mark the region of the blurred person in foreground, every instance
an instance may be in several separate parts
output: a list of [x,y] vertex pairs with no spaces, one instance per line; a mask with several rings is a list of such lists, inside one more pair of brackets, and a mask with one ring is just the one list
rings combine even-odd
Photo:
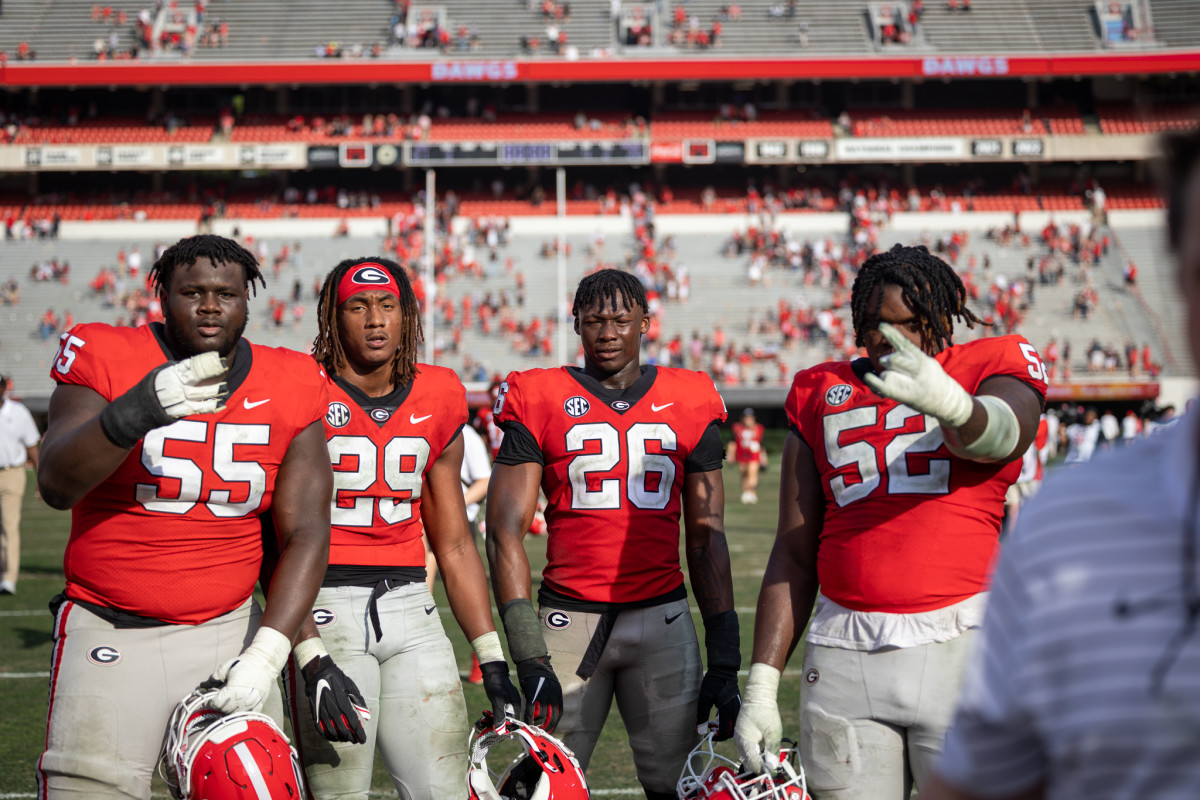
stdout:
[[1034,348],[1022,336],[1010,335],[952,344],[955,318],[972,327],[981,321],[965,306],[965,286],[950,266],[921,247],[897,247],[867,259],[854,282],[851,299],[856,342],[868,357],[817,366],[797,373],[785,404],[791,428],[783,453],[778,533],[758,598],[753,656],[735,739],[745,763],[753,769],[774,762],[783,730],[776,696],[781,673],[807,626],[800,714],[800,747],[809,789],[817,800],[907,800],[913,783],[922,788],[942,745],[965,663],[983,614],[989,570],[997,549],[1005,494],[1021,470],[1021,458],[1035,438],[1046,387],[1044,368]]
[[[971,660],[960,703],[933,781],[921,800],[1080,798],[1185,799],[1200,797],[1200,642],[1196,637],[1200,603],[1197,551],[1200,544],[1200,434],[1195,413],[1188,413],[1171,436],[1152,437],[1049,478],[1047,488],[1026,509],[999,559],[980,643]],[[1178,284],[1187,306],[1187,327],[1194,364],[1200,365],[1200,128],[1164,138],[1168,239],[1178,263]]]
[[[727,414],[711,378],[700,372],[640,364],[641,341],[650,324],[646,292],[636,276],[606,268],[582,279],[572,309],[585,360],[584,368],[536,369],[511,373],[500,390],[494,413],[505,433],[488,488],[486,542],[497,603],[525,700],[525,719],[561,736],[586,770],[615,696],[643,790],[649,800],[672,800],[683,765],[699,738],[697,729],[716,707],[719,738],[730,738],[739,707],[740,640],[724,526],[723,445],[719,428]],[[530,565],[522,541],[536,510],[540,486],[547,496],[547,560],[538,594],[540,614],[532,606]],[[704,674],[679,558],[682,515],[689,577],[706,633],[707,670]]]
[[[321,421],[327,406],[323,375],[309,357],[287,350],[253,345],[243,337],[251,288],[262,279],[255,257],[231,239],[202,235],[183,239],[165,251],[151,269],[150,280],[161,302],[165,322],[135,328],[83,323],[64,333],[50,371],[55,382],[38,473],[39,492],[50,507],[72,510],[71,531],[64,558],[66,589],[50,603],[55,616],[46,749],[38,763],[39,797],[147,798],[169,718],[177,702],[210,677],[223,685],[211,705],[225,713],[262,710],[282,724],[278,678],[319,587],[328,555],[331,473]],[[262,611],[251,595],[260,577],[269,600]],[[265,537],[260,514],[270,520],[273,536]]]
[[366,797],[371,790],[376,744],[399,796],[411,800],[441,800],[463,794],[468,761],[469,720],[454,654],[426,580],[425,531],[441,569],[451,610],[482,664],[484,687],[497,716],[520,711],[520,696],[511,681],[493,620],[483,564],[468,527],[460,474],[468,412],[464,387],[452,370],[415,362],[422,331],[416,297],[402,267],[384,258],[342,260],[326,277],[318,300],[318,331],[312,352],[327,376],[328,405],[323,428],[334,476],[329,565],[309,619],[302,629],[286,682],[299,751],[313,798]]

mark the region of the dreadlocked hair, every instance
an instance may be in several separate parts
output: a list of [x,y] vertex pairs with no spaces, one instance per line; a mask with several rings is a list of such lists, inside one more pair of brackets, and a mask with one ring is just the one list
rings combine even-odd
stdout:
[[352,268],[369,263],[378,264],[387,270],[396,281],[400,293],[398,300],[405,327],[401,330],[399,345],[393,359],[392,381],[397,386],[409,384],[417,374],[416,363],[419,342],[423,341],[423,330],[420,311],[416,297],[405,271],[395,262],[384,258],[368,257],[344,260],[332,269],[326,278],[320,292],[317,312],[318,332],[313,342],[313,356],[324,367],[329,375],[336,375],[346,368],[348,361],[337,332],[337,292],[340,281]]
[[149,278],[154,289],[161,295],[167,292],[177,266],[190,266],[202,257],[207,257],[215,266],[223,263],[240,265],[243,270],[246,288],[256,294],[256,282],[266,287],[256,256],[232,239],[210,234],[203,234],[184,238],[165,250],[150,270]]
[[[873,255],[864,262],[852,286],[851,295],[852,316],[856,345],[863,347],[865,334],[878,326],[883,287],[889,285],[900,286],[905,301],[920,320],[922,340],[940,350],[950,345],[955,318],[965,322],[968,328],[987,324],[966,307],[966,289],[960,278],[946,262],[930,253],[925,246],[907,247],[896,243],[891,250]],[[869,299],[877,286],[881,291],[874,307],[868,307]]]
[[616,312],[622,301],[626,307],[632,310],[635,305],[640,305],[644,314],[648,311],[648,302],[644,286],[634,275],[617,269],[607,268],[593,273],[583,278],[576,289],[572,311],[573,316],[578,317],[580,312],[595,305],[602,310],[608,306]]

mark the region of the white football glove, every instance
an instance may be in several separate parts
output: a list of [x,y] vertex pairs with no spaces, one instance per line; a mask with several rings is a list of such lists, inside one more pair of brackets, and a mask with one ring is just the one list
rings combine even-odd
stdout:
[[209,680],[223,684],[208,703],[212,708],[223,713],[260,711],[291,653],[291,642],[285,635],[270,627],[260,627],[251,643],[240,655],[219,667]]
[[782,724],[777,701],[778,687],[781,675],[780,671],[765,663],[752,663],[742,698],[742,703],[733,734],[735,744],[744,768],[753,773],[761,772],[770,765],[779,763],[778,757],[782,736]]
[[937,361],[923,352],[890,324],[882,321],[878,329],[894,347],[894,351],[880,359],[884,370],[881,376],[869,373],[863,379],[879,395],[895,400],[921,413],[930,414],[949,427],[958,428],[970,418],[973,408],[973,398],[960,384],[947,374]]
[[184,416],[219,411],[228,392],[226,382],[216,380],[226,374],[228,367],[217,352],[206,352],[178,362],[172,362],[158,366],[127,391],[114,399],[100,414],[100,424],[108,438],[119,447],[130,449],[151,430],[167,425]]
[[169,416],[180,418],[194,414],[211,413],[219,410],[226,396],[226,383],[212,380],[226,374],[229,368],[217,352],[210,351],[179,361],[158,372],[155,378],[155,389],[158,401]]

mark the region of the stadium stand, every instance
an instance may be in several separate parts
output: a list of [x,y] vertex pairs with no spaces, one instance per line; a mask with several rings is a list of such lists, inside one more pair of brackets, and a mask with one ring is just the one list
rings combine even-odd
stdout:
[[1200,16],[1196,12],[1195,3],[1190,0],[1147,0],[1152,17],[1152,23],[1156,40],[1163,45],[1176,48],[1195,47],[1200,38]]

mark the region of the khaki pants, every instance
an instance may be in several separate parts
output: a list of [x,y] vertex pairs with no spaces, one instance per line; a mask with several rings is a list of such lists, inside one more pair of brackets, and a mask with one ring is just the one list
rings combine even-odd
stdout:
[[940,751],[955,708],[965,664],[979,631],[969,630],[949,642],[865,652],[810,644],[806,646],[801,701],[801,758],[806,772],[808,789],[816,800],[908,800],[914,780],[919,790],[927,778]]
[[15,585],[18,577],[20,558],[20,539],[19,528],[23,498],[27,477],[25,468],[22,466],[0,470],[0,555],[2,570],[2,579]]
[[649,791],[672,793],[688,755],[698,740],[695,715],[702,673],[699,646],[686,599],[646,608],[621,611],[594,672],[586,682],[575,674],[601,615],[542,607],[540,611],[543,632],[556,674],[562,685],[564,696],[563,717],[555,733],[573,751],[585,771],[615,697],[627,733],[639,781]]
[[[262,610],[250,599],[239,609],[199,625],[170,625],[148,628],[117,628],[70,600],[61,606],[55,619],[47,735],[48,745],[37,766],[39,797],[45,800],[150,799],[151,782],[173,708],[223,663],[239,654],[258,628]],[[262,711],[282,724],[282,705],[280,692],[274,688]]]

